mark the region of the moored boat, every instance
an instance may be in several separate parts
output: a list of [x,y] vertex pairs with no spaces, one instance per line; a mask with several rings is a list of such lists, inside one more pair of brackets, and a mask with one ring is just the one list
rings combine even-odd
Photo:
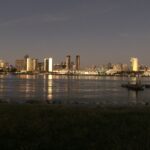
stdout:
[[145,85],[141,83],[141,81],[139,77],[134,77],[136,78],[130,78],[130,81],[129,79],[128,83],[120,85],[123,87],[128,89],[129,90],[141,91],[145,89],[143,88],[147,87]]
[[144,90],[145,86],[144,85],[132,84],[122,84],[121,86],[126,88],[130,90],[140,91]]

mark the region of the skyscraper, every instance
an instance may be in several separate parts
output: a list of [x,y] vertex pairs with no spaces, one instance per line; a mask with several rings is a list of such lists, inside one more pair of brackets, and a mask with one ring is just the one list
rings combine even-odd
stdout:
[[48,58],[44,58],[44,71],[47,72],[48,72]]
[[0,68],[5,68],[6,66],[6,64],[4,60],[0,60]]
[[26,70],[25,67],[25,63],[23,59],[17,59],[15,62],[15,66],[18,72],[19,71]]
[[135,72],[139,71],[139,63],[138,58],[133,57],[130,59],[131,65],[131,71],[135,71]]
[[33,63],[33,71],[37,71],[38,67],[38,59],[32,59]]
[[52,58],[44,58],[44,71],[47,72],[52,72],[53,70]]
[[80,55],[77,55],[76,58],[76,70],[79,70],[80,68]]
[[69,70],[71,69],[71,57],[72,56],[68,55],[66,57],[66,69]]
[[29,71],[33,71],[33,59],[31,58],[27,58],[27,66],[26,70]]
[[52,58],[49,58],[49,62],[48,71],[51,72],[53,71],[53,67]]
[[29,55],[25,55],[24,58],[24,68],[26,71],[27,67],[27,58],[29,58]]

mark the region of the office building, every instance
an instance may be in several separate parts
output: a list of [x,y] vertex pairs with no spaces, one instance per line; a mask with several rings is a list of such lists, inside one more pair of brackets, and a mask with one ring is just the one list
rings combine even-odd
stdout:
[[127,64],[122,64],[122,71],[126,72],[129,71],[129,68]]
[[29,55],[25,55],[24,58],[24,67],[25,71],[27,67],[27,58],[29,58]]
[[53,71],[53,67],[52,58],[49,58],[49,62],[48,71],[51,72]]
[[79,70],[80,68],[80,56],[78,54],[76,57],[76,70]]
[[25,67],[25,63],[23,59],[19,59],[21,60],[16,60],[15,62],[15,66],[18,72],[19,71],[26,70]]
[[38,62],[38,66],[37,71],[41,72],[44,71],[44,62]]
[[31,58],[27,58],[27,66],[26,71],[33,71],[33,59]]
[[33,71],[37,71],[38,69],[38,59],[34,59],[32,60],[33,62]]
[[66,57],[66,69],[69,70],[71,69],[71,57],[72,56],[68,55]]
[[132,57],[130,61],[131,65],[131,71],[137,72],[138,70],[139,72],[139,65],[138,58]]
[[52,72],[53,71],[53,67],[52,58],[44,58],[44,71],[47,72]]
[[5,68],[6,66],[6,64],[4,60],[0,60],[0,68]]
[[44,58],[44,71],[47,72],[48,72],[48,58]]

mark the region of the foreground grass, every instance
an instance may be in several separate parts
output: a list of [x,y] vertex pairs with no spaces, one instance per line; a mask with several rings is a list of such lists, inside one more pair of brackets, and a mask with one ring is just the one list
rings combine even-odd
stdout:
[[39,150],[37,149],[45,150],[81,150],[79,149],[86,150],[150,150],[150,108],[88,108],[60,106],[42,105],[16,105],[0,104],[0,150]]

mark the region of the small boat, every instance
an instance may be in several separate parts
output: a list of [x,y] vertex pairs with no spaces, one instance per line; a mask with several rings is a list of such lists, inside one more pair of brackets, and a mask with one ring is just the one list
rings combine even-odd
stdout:
[[121,86],[130,90],[140,91],[144,90],[145,86],[144,85],[132,84],[122,84]]
[[143,84],[141,84],[141,80],[138,79],[140,78],[129,78],[132,80],[128,81],[128,83],[120,85],[123,87],[128,89],[129,90],[142,91],[143,91],[146,86]]

